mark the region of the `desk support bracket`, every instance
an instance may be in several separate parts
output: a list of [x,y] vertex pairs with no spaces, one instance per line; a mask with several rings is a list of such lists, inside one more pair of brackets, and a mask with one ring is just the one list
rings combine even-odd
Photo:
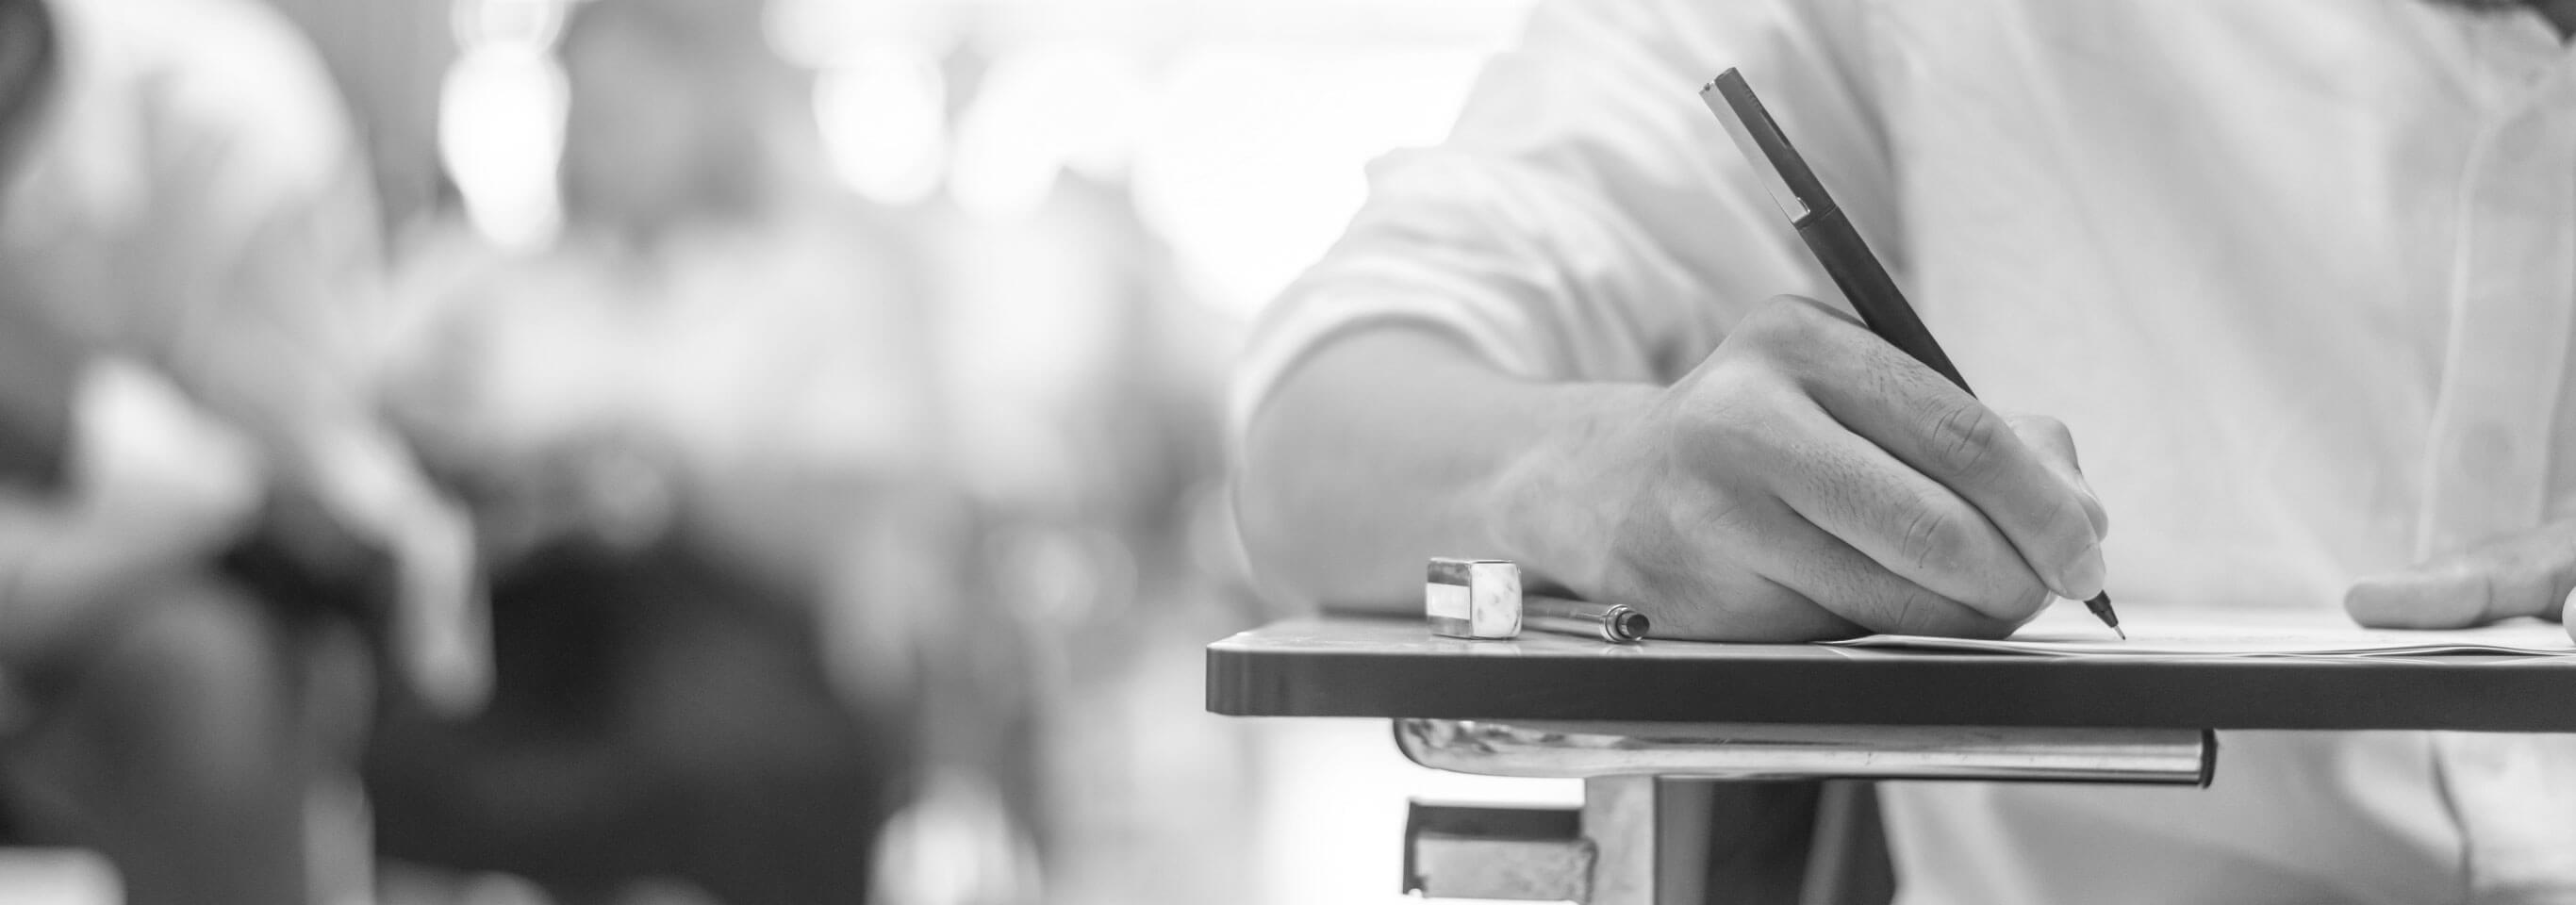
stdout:
[[[1407,836],[1408,890],[1434,895],[1563,899],[1594,905],[1671,905],[1703,899],[1708,848],[1719,828],[1711,825],[1715,782],[1824,779],[2017,781],[2207,785],[2214,766],[2216,735],[2206,730],[1575,722],[1561,723],[1402,719],[1395,721],[1396,742],[1407,758],[1424,767],[1479,775],[1584,779],[1578,838],[1564,814],[1419,806]],[[1510,833],[1476,829],[1488,825],[1522,827]]]
[[2214,767],[2216,740],[2209,730],[1902,726],[1816,726],[1777,724],[1558,723],[1396,719],[1396,744],[1411,761],[1430,768],[1480,775],[1573,778],[1640,776],[1736,780],[1823,779],[1882,779],[2126,783],[2207,785]]

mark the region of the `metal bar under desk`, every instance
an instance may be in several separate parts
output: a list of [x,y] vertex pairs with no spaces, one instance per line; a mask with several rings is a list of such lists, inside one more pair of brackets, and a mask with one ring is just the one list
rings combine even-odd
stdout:
[[1396,743],[1408,758],[1422,766],[1462,773],[1499,776],[1573,778],[1644,776],[1739,780],[1814,779],[1887,779],[2063,782],[2208,785],[2214,766],[2216,740],[2209,729],[2137,729],[1572,722],[1498,722],[1467,720],[1396,719]]

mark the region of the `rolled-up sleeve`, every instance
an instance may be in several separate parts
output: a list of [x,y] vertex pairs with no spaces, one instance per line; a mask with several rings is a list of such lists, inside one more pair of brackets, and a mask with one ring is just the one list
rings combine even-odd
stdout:
[[[1696,91],[1721,69],[1739,65],[1854,214],[1894,211],[1885,139],[1867,102],[1871,42],[1867,12],[1858,1],[1694,3],[1677,0],[1557,1],[1536,8],[1517,46],[1487,64],[1449,138],[1437,147],[1394,152],[1369,167],[1370,197],[1339,242],[1263,313],[1237,373],[1232,405],[1238,431],[1288,374],[1317,349],[1352,332],[1396,325],[1447,334],[1504,373],[1540,380],[1669,381],[1699,362],[1741,315],[1767,296],[1793,292],[1835,298]],[[1892,260],[1900,252],[1893,217],[1862,217],[1862,227]]]

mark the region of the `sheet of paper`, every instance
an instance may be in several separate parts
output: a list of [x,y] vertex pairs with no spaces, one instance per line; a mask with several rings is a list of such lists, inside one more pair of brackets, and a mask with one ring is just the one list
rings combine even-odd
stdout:
[[2576,649],[2562,625],[2531,619],[2519,619],[2477,628],[2450,630],[2389,630],[2358,627],[2339,611],[2191,610],[2142,608],[2121,613],[2129,638],[2124,642],[2077,603],[2058,602],[2006,640],[1983,640],[1902,635],[1877,635],[1828,643],[1851,647],[2044,655],[2402,657],[2463,654],[2576,655]]

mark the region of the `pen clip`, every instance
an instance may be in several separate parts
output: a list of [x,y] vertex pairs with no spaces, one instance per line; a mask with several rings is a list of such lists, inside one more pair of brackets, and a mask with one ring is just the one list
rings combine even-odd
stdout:
[[1699,92],[1704,104],[1717,116],[1776,204],[1793,224],[1802,224],[1813,215],[1834,210],[1834,204],[1801,155],[1793,147],[1738,70],[1730,67]]

